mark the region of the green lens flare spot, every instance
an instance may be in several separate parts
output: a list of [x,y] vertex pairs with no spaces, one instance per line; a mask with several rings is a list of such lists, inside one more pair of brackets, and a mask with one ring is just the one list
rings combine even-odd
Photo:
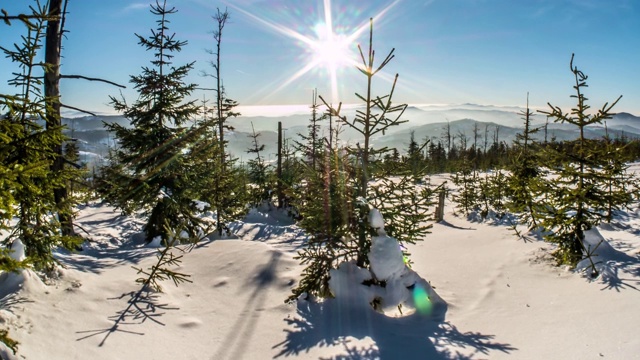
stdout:
[[425,289],[419,285],[415,285],[413,292],[413,296],[414,302],[416,309],[420,314],[425,315],[430,315],[432,310],[432,305],[427,293]]

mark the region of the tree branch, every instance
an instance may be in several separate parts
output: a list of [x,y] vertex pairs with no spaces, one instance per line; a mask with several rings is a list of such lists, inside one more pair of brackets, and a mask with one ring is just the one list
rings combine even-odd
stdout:
[[63,161],[69,165],[70,165],[76,168],[77,169],[82,169],[82,166],[65,158],[63,158]]
[[97,116],[96,114],[86,110],[81,109],[71,106],[63,104],[60,104],[61,106],[62,107],[73,110],[88,114],[93,116]]
[[60,75],[61,80],[62,79],[82,79],[90,81],[95,81],[107,83],[114,86],[121,88],[126,88],[126,86],[118,84],[114,82],[107,80],[99,78],[85,77],[87,76],[77,75]]
[[1,20],[7,25],[11,26],[11,20],[19,20],[29,24],[29,19],[55,20],[55,17],[50,17],[46,16],[44,17],[40,15],[33,15],[21,14],[13,16],[14,15],[8,15],[7,11],[3,9],[0,9],[1,14],[0,16],[0,20]]

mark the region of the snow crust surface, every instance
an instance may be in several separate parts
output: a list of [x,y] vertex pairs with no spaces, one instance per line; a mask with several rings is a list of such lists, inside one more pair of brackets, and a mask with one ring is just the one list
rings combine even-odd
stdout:
[[[444,222],[436,224],[424,240],[408,247],[413,263],[411,269],[399,267],[398,246],[386,238],[375,245],[389,250],[373,256],[375,277],[386,276],[388,289],[363,286],[362,282],[372,277],[373,273],[346,262],[333,272],[330,285],[336,299],[284,303],[303,268],[294,257],[306,240],[307,235],[275,210],[256,209],[244,220],[231,225],[233,236],[205,241],[183,256],[183,264],[174,270],[190,274],[192,282],[178,286],[164,282],[162,293],[141,292],[136,307],[129,307],[140,289],[134,281],[138,276],[132,266],[147,268],[155,263],[157,250],[144,245],[141,218],[121,216],[117,210],[97,203],[81,208],[77,222],[92,235],[81,253],[56,252],[56,257],[65,266],[46,282],[30,270],[0,275],[0,328],[9,330],[9,335],[20,343],[17,356],[0,344],[0,356],[10,359],[292,359],[635,359],[640,352],[640,339],[637,331],[640,320],[640,212],[632,210],[617,213],[611,224],[599,227],[587,237],[590,244],[601,243],[596,250],[601,266],[600,276],[594,279],[554,266],[548,255],[554,248],[531,233],[519,241],[507,226],[472,221],[454,216],[448,203]],[[409,311],[415,290],[406,289],[409,285],[437,303],[437,295],[446,306],[446,317],[438,319]],[[382,298],[385,314],[374,311],[369,302]],[[406,304],[404,314],[389,315],[395,303]],[[432,177],[433,184],[447,178]]]

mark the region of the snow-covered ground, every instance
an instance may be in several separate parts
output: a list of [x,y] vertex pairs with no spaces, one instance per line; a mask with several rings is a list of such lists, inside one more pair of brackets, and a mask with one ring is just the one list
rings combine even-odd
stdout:
[[300,301],[296,304],[284,304],[303,269],[293,257],[305,241],[305,234],[285,216],[274,211],[254,211],[232,227],[236,238],[206,241],[184,255],[178,271],[190,274],[192,282],[177,286],[165,281],[162,293],[140,293],[133,266],[145,268],[155,263],[157,250],[143,245],[140,219],[124,217],[106,205],[92,203],[80,209],[78,222],[92,240],[81,254],[58,253],[58,257],[65,266],[47,285],[31,273],[0,275],[0,329],[7,328],[20,345],[17,355],[0,351],[0,355],[13,359],[311,359],[632,359],[640,355],[640,208],[619,214],[613,223],[600,226],[598,231],[611,246],[602,255],[604,275],[594,281],[574,272],[553,266],[548,254],[551,246],[534,237],[519,240],[508,227],[454,217],[449,203],[444,222],[435,225],[423,242],[409,247],[413,271],[428,282],[448,306],[443,322],[416,313],[402,317],[390,317],[347,301]]

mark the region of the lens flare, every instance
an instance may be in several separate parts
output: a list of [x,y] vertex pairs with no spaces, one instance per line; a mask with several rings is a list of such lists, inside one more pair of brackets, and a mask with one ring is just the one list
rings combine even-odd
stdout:
[[[339,86],[338,71],[345,68],[360,66],[354,53],[356,48],[355,40],[370,27],[368,20],[354,29],[348,34],[342,34],[334,24],[332,5],[332,0],[323,0],[324,19],[317,19],[314,28],[315,36],[308,36],[298,30],[294,30],[297,24],[291,27],[286,26],[278,22],[266,19],[236,5],[230,4],[229,5],[257,23],[285,37],[292,39],[294,43],[310,55],[304,64],[277,88],[272,91],[272,95],[282,90],[287,86],[312,70],[322,68],[327,71],[331,90],[331,102],[338,102],[338,90]],[[373,17],[374,21],[379,20],[402,0],[394,0]]]
[[416,309],[416,311],[423,315],[430,315],[432,310],[432,304],[426,291],[421,285],[416,284],[413,290],[413,296],[414,302]]

